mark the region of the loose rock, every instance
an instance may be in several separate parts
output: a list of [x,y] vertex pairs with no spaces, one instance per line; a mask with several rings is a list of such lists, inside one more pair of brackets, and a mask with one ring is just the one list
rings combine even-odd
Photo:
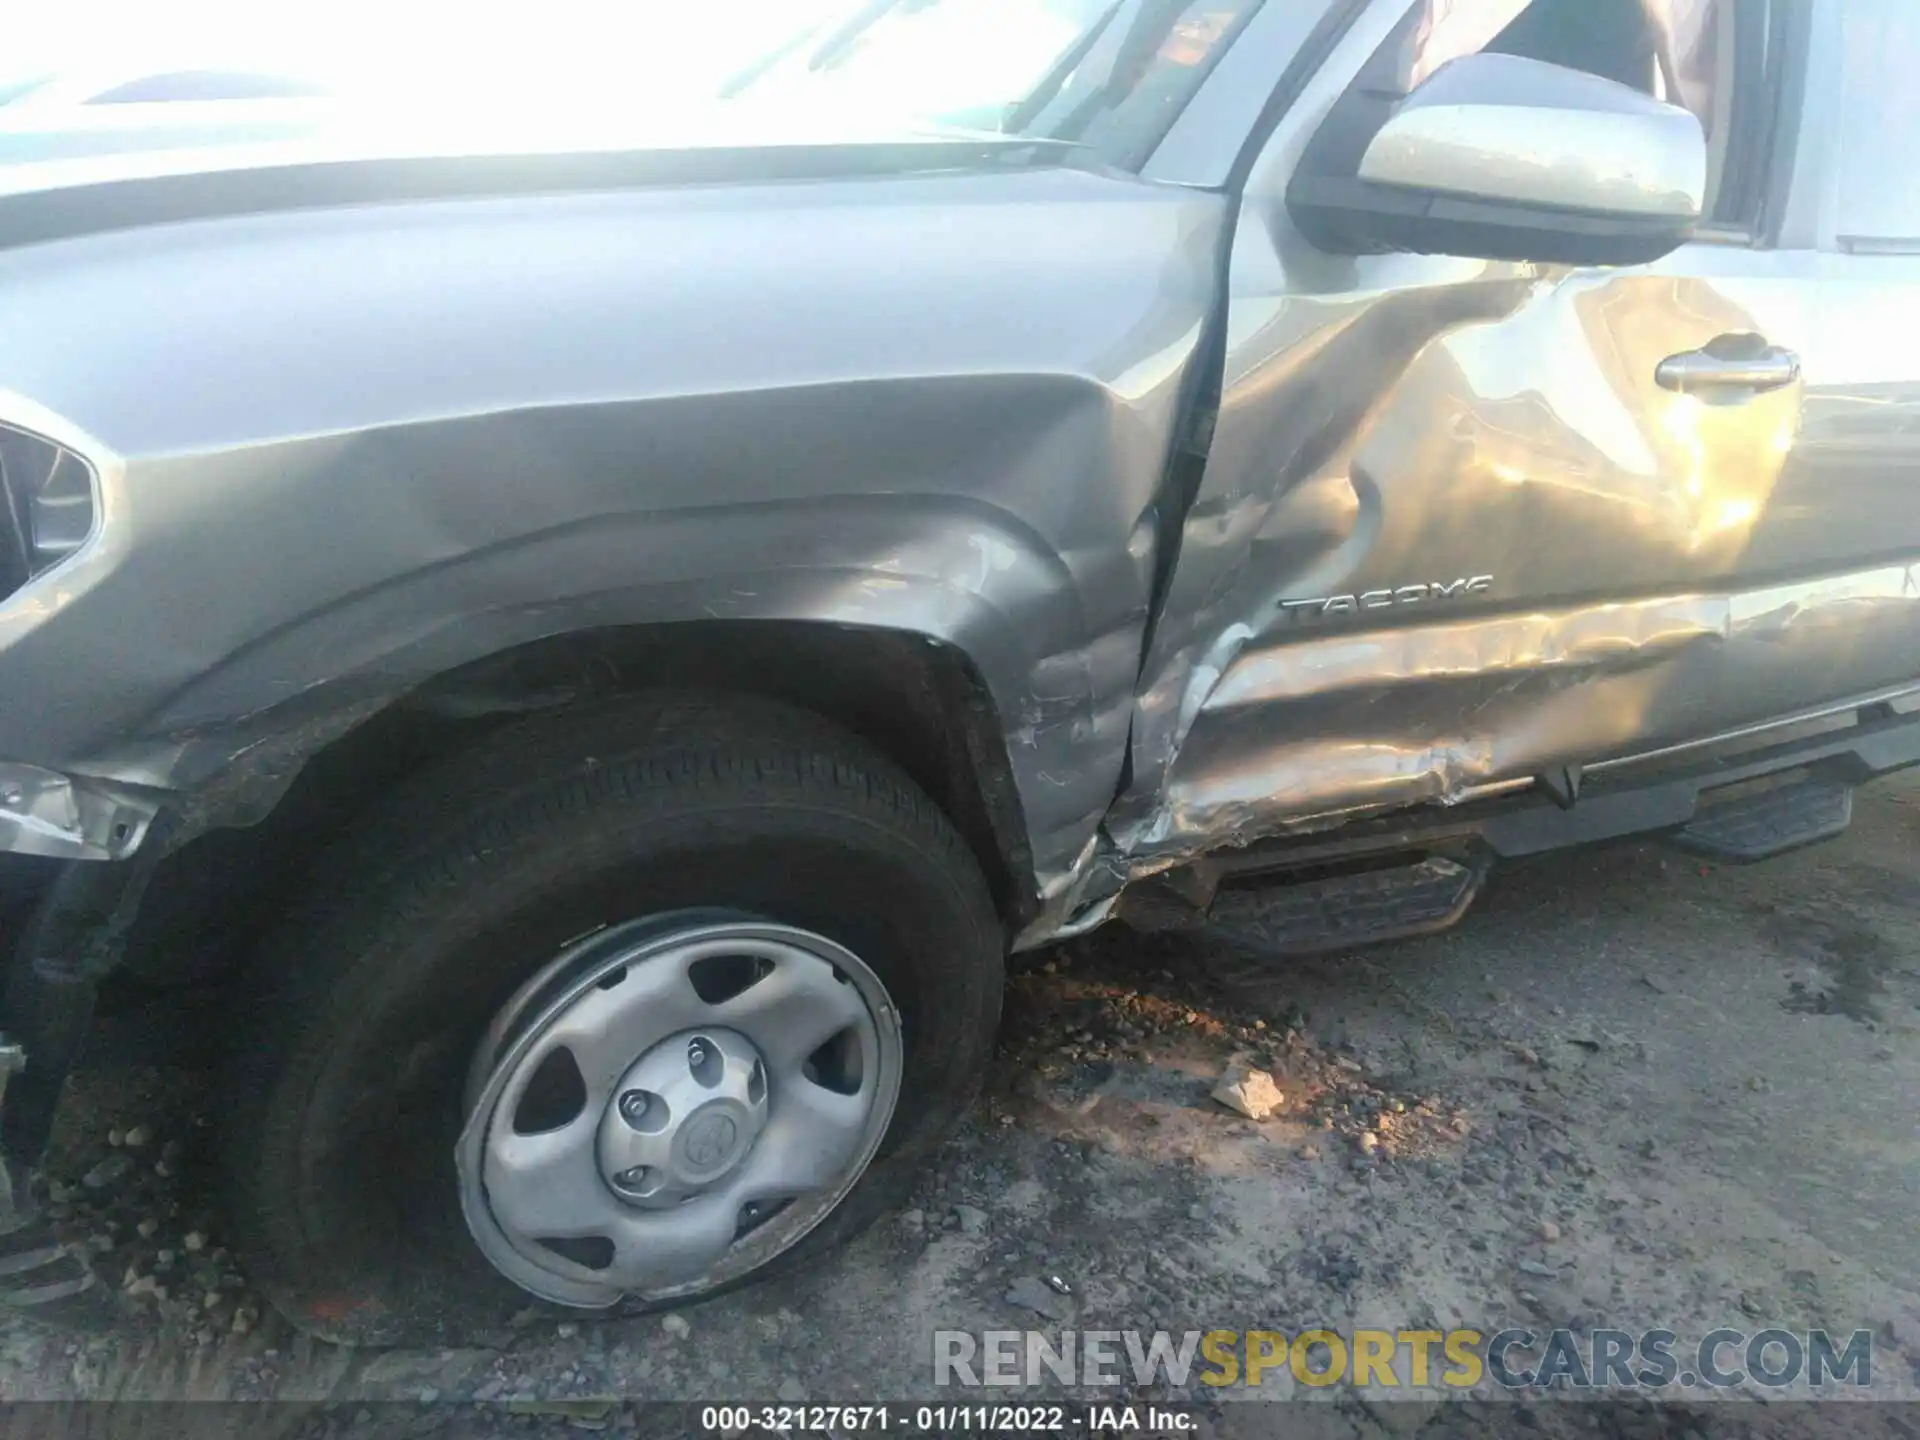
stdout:
[[1041,1280],[1033,1277],[1026,1277],[1010,1287],[1004,1297],[1006,1302],[1035,1312],[1047,1318],[1059,1321],[1071,1318],[1071,1307]]
[[682,1316],[676,1313],[671,1313],[663,1317],[661,1324],[664,1332],[673,1339],[685,1339],[690,1335],[691,1329],[690,1323]]
[[780,1382],[777,1392],[777,1398],[784,1403],[796,1403],[804,1401],[807,1396],[807,1391],[801,1383],[791,1377]]
[[1214,1100],[1239,1114],[1256,1121],[1265,1120],[1284,1104],[1284,1097],[1270,1073],[1236,1062],[1211,1092]]
[[87,1190],[100,1191],[109,1188],[124,1179],[133,1169],[132,1159],[123,1153],[107,1157],[88,1171],[82,1180],[82,1184]]
[[133,1127],[125,1133],[124,1142],[127,1147],[136,1149],[144,1147],[151,1143],[153,1136],[152,1127],[142,1124]]
[[954,1214],[961,1232],[968,1235],[979,1235],[987,1229],[988,1217],[986,1211],[971,1205],[961,1204],[954,1207]]

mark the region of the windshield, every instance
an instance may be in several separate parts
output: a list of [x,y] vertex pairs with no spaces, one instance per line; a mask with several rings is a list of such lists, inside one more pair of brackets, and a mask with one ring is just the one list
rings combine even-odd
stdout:
[[774,52],[764,70],[752,67],[725,90],[763,103],[856,105],[904,118],[934,117],[973,128],[1000,130],[1008,107],[1035,89],[1049,71],[1120,8],[1111,0],[898,0],[894,3],[866,4],[810,27]]
[[[326,7],[264,7],[235,0],[181,0],[158,8],[143,0],[68,0],[12,28],[0,71],[0,129],[115,131],[187,126],[218,139],[218,117],[187,119],[187,109],[265,94],[323,95],[342,108],[366,101],[454,134],[468,115],[482,129],[521,126],[531,133],[562,119],[613,135],[646,120],[653,138],[695,134],[706,119],[725,115],[734,132],[779,137],[821,121],[855,137],[929,125],[1087,142],[1116,164],[1142,159],[1261,0],[720,0],[699,8],[661,0],[543,0],[537,27],[491,20],[457,0],[338,0]],[[102,96],[170,102],[120,106],[127,118],[103,116]],[[258,132],[235,121],[238,139]]]
[[975,129],[1090,142],[1120,161],[1132,161],[1162,133],[1261,0],[869,0],[828,10],[776,43],[722,86],[723,95],[800,110],[824,106]]

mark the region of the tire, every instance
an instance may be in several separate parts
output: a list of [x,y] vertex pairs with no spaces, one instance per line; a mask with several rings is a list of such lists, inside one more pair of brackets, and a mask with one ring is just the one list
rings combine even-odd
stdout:
[[520,987],[584,933],[646,917],[718,909],[822,935],[864,960],[898,1010],[902,1054],[898,1100],[874,1160],[837,1207],[787,1251],[724,1289],[797,1268],[846,1242],[902,1198],[922,1160],[961,1116],[978,1085],[1000,1019],[1005,937],[977,861],[941,811],[889,760],[821,717],[777,704],[730,697],[668,696],[511,726],[418,776],[367,817],[318,867],[303,905],[283,922],[244,977],[230,1117],[223,1146],[237,1246],[257,1285],[296,1326],[332,1341],[369,1344],[448,1344],[496,1333],[530,1298],[491,1268],[463,1222],[454,1158],[471,1060],[495,1016]]

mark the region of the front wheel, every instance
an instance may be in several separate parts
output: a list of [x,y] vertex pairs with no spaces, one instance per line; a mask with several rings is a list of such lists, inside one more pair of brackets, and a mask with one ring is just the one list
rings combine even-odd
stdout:
[[323,866],[308,908],[288,920],[255,971],[226,1155],[241,1242],[262,1287],[297,1325],[336,1340],[437,1343],[493,1328],[532,1297],[581,1309],[688,1300],[799,1265],[849,1239],[905,1191],[921,1158],[961,1114],[984,1066],[999,1016],[1003,934],[976,861],[939,809],[885,758],[814,715],[756,701],[656,699],[504,731],[416,780]]

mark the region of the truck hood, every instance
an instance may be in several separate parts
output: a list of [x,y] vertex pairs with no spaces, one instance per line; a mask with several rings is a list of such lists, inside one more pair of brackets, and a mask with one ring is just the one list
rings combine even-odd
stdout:
[[763,106],[744,100],[650,110],[627,103],[553,111],[453,108],[425,115],[420,108],[310,99],[74,107],[10,116],[0,108],[0,201],[185,177],[314,170],[387,162],[422,164],[491,159],[581,161],[596,157],[677,157],[668,170],[691,179],[778,177],[806,154],[815,166],[832,153],[859,170],[923,168],[938,153],[947,164],[955,147],[988,158],[1071,149],[1053,142],[822,107]]

